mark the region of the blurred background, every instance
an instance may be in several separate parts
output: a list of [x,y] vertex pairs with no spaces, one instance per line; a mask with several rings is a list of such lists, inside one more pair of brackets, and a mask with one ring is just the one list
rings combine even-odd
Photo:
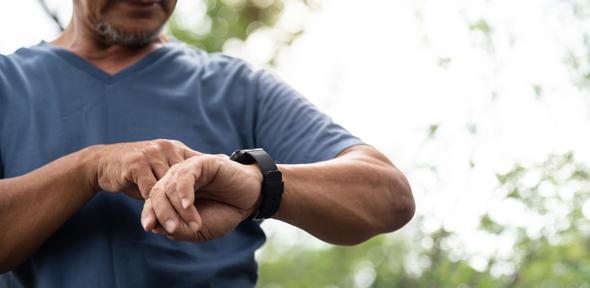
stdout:
[[[271,219],[262,224],[270,240],[255,256],[261,262],[259,287],[590,287],[590,2],[581,0],[414,0],[339,0],[179,0],[175,14],[165,30],[174,37],[204,50],[226,53],[247,60],[255,66],[272,70],[354,134],[386,153],[409,178],[417,201],[417,213],[412,222],[397,233],[376,237],[356,247],[337,247],[325,244],[289,225]],[[0,53],[9,54],[21,47],[52,40],[69,21],[71,0],[20,0],[0,2]]]

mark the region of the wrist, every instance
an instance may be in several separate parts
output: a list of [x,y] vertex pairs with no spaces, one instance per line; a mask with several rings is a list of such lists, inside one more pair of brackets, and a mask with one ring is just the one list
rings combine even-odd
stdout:
[[[289,186],[285,184],[281,199],[281,202],[277,211],[271,218],[282,221],[287,222],[284,220],[289,218],[288,214],[291,214],[289,210],[289,199],[290,195]],[[289,183],[290,181],[288,180],[290,172],[289,165],[277,165],[278,170],[281,171],[284,183]]]
[[260,221],[273,216],[279,208],[284,187],[281,171],[277,168],[275,160],[266,152],[261,148],[256,148],[252,149],[235,150],[229,159],[245,165],[256,164],[262,175],[262,180],[260,184],[260,205],[250,217],[251,219]]
[[257,164],[251,164],[243,166],[247,168],[249,177],[252,181],[253,184],[249,186],[252,187],[251,192],[250,192],[255,200],[253,206],[248,209],[246,214],[246,218],[254,214],[260,208],[262,196],[261,193],[261,189],[263,178],[262,172],[260,170]]
[[103,145],[94,145],[83,149],[78,152],[78,160],[81,176],[85,183],[87,183],[89,190],[94,194],[99,191],[100,191],[100,187],[98,183],[98,169],[101,147]]

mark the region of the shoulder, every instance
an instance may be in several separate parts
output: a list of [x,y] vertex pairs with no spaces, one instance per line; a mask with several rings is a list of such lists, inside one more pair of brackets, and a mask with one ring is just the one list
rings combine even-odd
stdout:
[[43,41],[41,44],[26,48],[21,48],[9,55],[0,55],[0,93],[1,101],[4,102],[3,107],[7,102],[11,102],[7,98],[16,99],[13,97],[20,97],[24,94],[17,92],[30,91],[30,87],[34,84],[38,84],[42,81],[52,81],[48,75],[55,75],[57,57],[52,55]]
[[55,59],[49,51],[43,46],[47,45],[43,42],[31,47],[20,48],[13,53],[8,55],[0,55],[0,75],[4,73],[3,77],[13,78],[25,75],[30,75],[42,70],[51,65],[51,61]]
[[199,72],[201,78],[212,80],[213,79],[226,79],[231,78],[235,80],[239,79],[248,80],[254,80],[259,71],[246,61],[220,52],[210,53],[197,48],[193,47],[181,42],[176,42],[171,45],[173,50],[173,61],[177,67],[184,67]]
[[0,65],[3,65],[3,68],[8,68],[12,65],[32,65],[37,64],[42,61],[48,58],[51,54],[48,50],[47,43],[43,42],[30,47],[24,47],[17,50],[14,53],[6,55],[1,55],[0,60]]
[[[7,61],[7,56],[3,55],[5,54],[0,54],[0,79],[1,81],[5,72],[4,71],[6,70],[5,66],[6,66],[5,62]],[[1,82],[0,83],[1,85]]]

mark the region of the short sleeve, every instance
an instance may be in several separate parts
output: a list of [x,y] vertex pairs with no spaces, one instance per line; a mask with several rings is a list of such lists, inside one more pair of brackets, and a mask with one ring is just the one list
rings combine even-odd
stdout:
[[2,151],[3,131],[4,119],[3,115],[5,115],[5,111],[3,111],[5,106],[4,99],[4,83],[5,79],[4,76],[3,71],[5,71],[4,65],[5,57],[4,55],[0,54],[0,179],[4,179],[4,166],[2,156]]
[[3,179],[4,177],[4,173],[3,164],[1,156],[1,153],[0,155],[0,179]]
[[271,73],[264,71],[258,71],[256,95],[257,101],[255,128],[255,142],[257,146],[266,150],[277,162],[286,164],[311,163],[332,159],[343,150],[351,146],[364,143],[358,138],[354,136],[341,126],[333,122],[331,118],[320,111],[306,99]]

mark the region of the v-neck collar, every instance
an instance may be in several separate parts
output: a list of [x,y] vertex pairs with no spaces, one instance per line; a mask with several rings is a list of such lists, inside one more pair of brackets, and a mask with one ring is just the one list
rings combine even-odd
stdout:
[[113,75],[107,73],[91,63],[70,51],[56,46],[42,40],[38,46],[56,54],[58,56],[82,71],[102,81],[107,84],[113,84],[149,66],[171,50],[172,41],[165,43],[160,47],[149,53],[138,61],[126,67]]

